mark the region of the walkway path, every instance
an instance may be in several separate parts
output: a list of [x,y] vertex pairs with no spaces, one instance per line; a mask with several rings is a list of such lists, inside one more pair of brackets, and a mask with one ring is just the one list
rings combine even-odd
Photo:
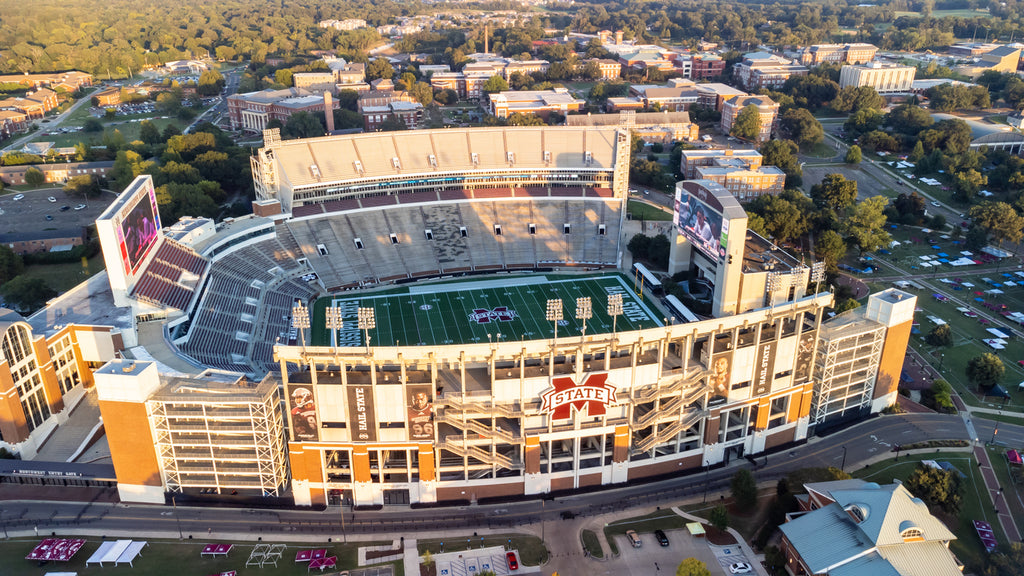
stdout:
[[993,503],[1000,524],[1009,542],[1021,542],[1021,535],[1011,514],[1003,492],[991,463],[987,450],[984,446],[975,446],[974,454],[978,461],[985,484]]

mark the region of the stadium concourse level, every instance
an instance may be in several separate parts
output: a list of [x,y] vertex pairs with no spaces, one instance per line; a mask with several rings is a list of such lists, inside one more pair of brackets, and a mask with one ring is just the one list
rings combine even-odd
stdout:
[[579,187],[504,188],[412,193],[335,201],[299,207],[287,225],[304,256],[330,292],[390,282],[452,274],[507,270],[529,270],[559,266],[594,268],[614,266],[618,258],[623,201],[612,198],[611,190]]
[[319,291],[299,278],[309,270],[299,264],[293,240],[289,245],[290,234],[282,233],[278,225],[278,235],[227,253],[213,261],[200,289],[200,299],[193,310],[191,323],[182,327],[188,337],[178,334],[176,339],[182,351],[204,365],[234,371],[265,373],[272,368],[272,347],[279,338],[286,338],[289,329],[288,320],[294,299],[308,300]]

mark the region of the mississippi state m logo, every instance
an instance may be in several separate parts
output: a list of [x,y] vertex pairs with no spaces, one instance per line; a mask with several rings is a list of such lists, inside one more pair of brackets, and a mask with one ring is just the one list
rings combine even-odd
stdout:
[[542,394],[542,411],[550,413],[553,419],[570,419],[573,411],[580,412],[585,410],[588,416],[600,416],[606,414],[606,407],[615,405],[615,387],[607,382],[607,373],[588,374],[578,386],[571,377],[560,377],[552,379],[552,388]]
[[518,315],[515,311],[510,309],[506,306],[499,306],[492,310],[484,309],[474,309],[472,314],[468,315],[469,322],[488,323],[492,321],[499,321],[508,322],[513,320]]

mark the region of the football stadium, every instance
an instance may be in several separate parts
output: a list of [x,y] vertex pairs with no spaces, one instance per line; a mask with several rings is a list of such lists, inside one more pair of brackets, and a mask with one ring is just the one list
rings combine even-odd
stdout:
[[[747,215],[732,194],[713,181],[696,180],[677,183],[668,270],[658,275],[632,262],[625,245],[643,226],[626,218],[630,134],[616,127],[499,127],[359,134],[284,141],[271,129],[251,160],[256,195],[252,215],[216,222],[198,217],[161,223],[151,178],[140,175],[96,221],[107,269],[29,318],[0,314],[6,364],[0,362],[0,384],[12,399],[0,405],[2,444],[29,459],[83,397],[96,394],[121,500],[154,503],[235,496],[312,506],[460,503],[541,495],[677,476],[746,455],[767,453],[807,439],[816,427],[864,416],[893,404],[917,298],[896,289],[871,295],[865,307],[831,318],[832,293],[818,290],[824,267],[805,263],[747,229]],[[679,273],[686,281],[689,305],[662,292],[660,279]]]

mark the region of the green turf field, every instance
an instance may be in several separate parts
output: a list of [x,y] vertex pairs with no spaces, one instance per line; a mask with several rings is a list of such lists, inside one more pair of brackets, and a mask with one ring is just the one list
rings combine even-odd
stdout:
[[612,332],[612,318],[606,314],[608,294],[623,294],[623,313],[616,322],[616,330],[625,331],[655,327],[662,324],[660,314],[633,292],[632,280],[624,275],[615,274],[587,277],[509,276],[438,284],[416,285],[380,294],[346,297],[320,298],[313,307],[312,331],[313,345],[331,345],[332,341],[325,325],[325,311],[329,304],[341,308],[344,328],[338,333],[338,346],[365,346],[363,331],[358,329],[357,307],[371,307],[375,310],[376,328],[368,331],[372,345],[430,345],[475,343],[501,340],[506,341],[552,338],[554,330],[553,323],[546,320],[547,300],[560,298],[563,303],[563,319],[558,328],[558,336],[579,336],[584,321],[576,319],[576,298],[591,297],[593,316],[587,323],[587,334]]

